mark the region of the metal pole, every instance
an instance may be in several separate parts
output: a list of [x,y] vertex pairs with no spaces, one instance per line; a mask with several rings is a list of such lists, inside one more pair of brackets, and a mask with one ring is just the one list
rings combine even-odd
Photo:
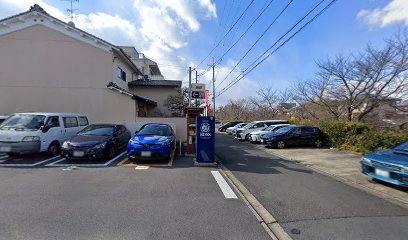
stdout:
[[215,100],[215,65],[213,61],[213,67],[212,65],[213,71],[213,112],[214,120],[216,115],[215,113],[216,109]]
[[[196,69],[196,85],[198,82],[198,72]],[[198,101],[200,100],[196,99],[195,103],[195,107],[198,107]]]
[[191,67],[189,67],[189,89],[188,104],[189,108],[191,105],[191,96],[192,98],[191,93],[192,95],[191,86]]

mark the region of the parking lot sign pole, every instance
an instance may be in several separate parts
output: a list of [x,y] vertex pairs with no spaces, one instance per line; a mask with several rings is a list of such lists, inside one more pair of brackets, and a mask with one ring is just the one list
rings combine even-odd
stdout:
[[209,166],[216,165],[215,158],[215,118],[212,116],[197,116],[196,119],[196,155],[195,164],[199,166]]

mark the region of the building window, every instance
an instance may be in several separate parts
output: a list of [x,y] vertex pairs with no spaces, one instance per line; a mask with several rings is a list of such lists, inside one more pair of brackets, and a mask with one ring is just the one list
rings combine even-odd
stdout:
[[119,67],[118,66],[117,74],[118,78],[122,79],[122,80],[126,81],[126,72],[124,71]]

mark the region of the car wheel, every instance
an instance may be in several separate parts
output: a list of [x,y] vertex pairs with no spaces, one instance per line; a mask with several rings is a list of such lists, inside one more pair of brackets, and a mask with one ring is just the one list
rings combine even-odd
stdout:
[[108,159],[113,159],[115,156],[115,149],[112,145],[111,148],[110,146],[107,152],[107,155]]
[[314,143],[315,147],[320,148],[323,146],[323,141],[321,139],[317,139],[317,141],[316,139]]
[[284,141],[278,141],[277,144],[277,148],[281,149],[285,148],[286,145]]
[[60,149],[59,143],[57,142],[52,142],[49,146],[47,150],[47,154],[51,156],[56,155],[59,153]]
[[248,133],[245,137],[245,141],[250,141],[250,135]]

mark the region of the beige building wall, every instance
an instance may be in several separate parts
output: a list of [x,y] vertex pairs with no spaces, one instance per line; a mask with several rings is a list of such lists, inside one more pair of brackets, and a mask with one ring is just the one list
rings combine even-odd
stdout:
[[87,114],[91,121],[97,122],[124,121],[134,121],[136,114],[135,101],[128,96],[106,88],[107,83],[112,81],[113,71],[112,53],[97,48],[40,25],[35,26],[0,36],[0,114],[11,114],[17,112],[77,112]]
[[159,112],[165,116],[171,116],[171,113],[165,105],[166,100],[170,95],[174,95],[178,94],[178,88],[174,87],[167,87],[145,86],[133,86],[135,87],[130,87],[130,91],[136,94],[153,100],[157,102],[157,104],[158,104],[156,109],[149,112],[150,116],[157,116]]

